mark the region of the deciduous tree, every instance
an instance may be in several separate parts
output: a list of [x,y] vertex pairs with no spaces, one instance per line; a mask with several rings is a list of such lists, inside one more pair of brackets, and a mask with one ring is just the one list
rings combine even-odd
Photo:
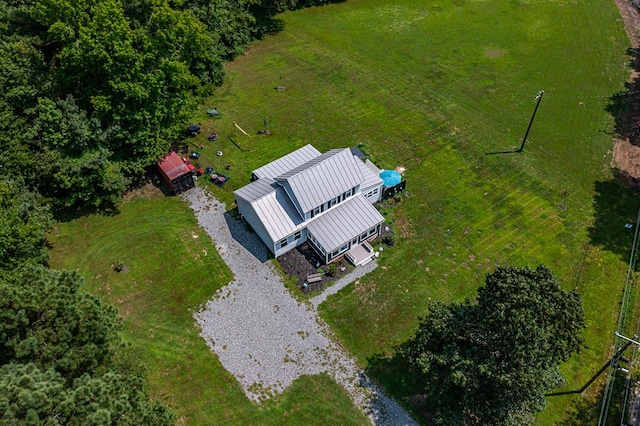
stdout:
[[479,288],[476,300],[449,304],[438,302],[432,304],[428,315],[421,319],[415,336],[402,347],[401,352],[416,369],[418,382],[424,386],[428,408],[434,412],[438,420],[447,424],[531,424],[535,413],[543,410],[545,406],[544,393],[564,383],[558,366],[581,349],[583,342],[580,333],[584,325],[584,316],[580,298],[576,292],[563,290],[549,269],[541,265],[536,269],[509,267],[500,267],[486,277],[486,284]]
[[0,269],[9,270],[15,269],[18,265],[40,263],[44,262],[47,258],[46,233],[52,224],[52,219],[48,209],[40,204],[37,199],[37,195],[28,188],[20,178],[16,180],[1,178],[0,183]]

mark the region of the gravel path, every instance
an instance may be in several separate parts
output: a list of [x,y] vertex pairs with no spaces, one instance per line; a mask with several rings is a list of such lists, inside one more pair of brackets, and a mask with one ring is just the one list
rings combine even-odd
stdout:
[[[202,330],[201,334],[209,346],[218,356],[224,367],[235,376],[250,399],[259,402],[281,392],[300,376],[325,372],[345,388],[357,406],[377,425],[416,425],[415,421],[393,400],[387,397],[375,386],[347,353],[329,338],[331,331],[317,316],[313,307],[293,299],[267,257],[267,249],[254,233],[248,232],[244,223],[229,216],[224,205],[197,186],[183,195],[193,210],[199,223],[212,238],[220,254],[236,278],[217,293],[195,317]],[[318,304],[330,293],[315,297]]]
[[352,282],[374,270],[377,266],[377,260],[373,259],[365,265],[356,268],[348,274],[338,280],[320,294],[310,299],[310,301],[316,310],[320,304],[326,300],[328,296],[335,294]]

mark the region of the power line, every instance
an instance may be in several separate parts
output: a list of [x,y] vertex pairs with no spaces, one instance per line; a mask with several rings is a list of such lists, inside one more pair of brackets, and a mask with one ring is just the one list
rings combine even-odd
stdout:
[[[616,333],[622,333],[627,324],[627,317],[628,307],[633,281],[633,274],[635,270],[638,250],[640,230],[640,209],[636,221],[634,236],[623,295],[616,331]],[[613,390],[613,385],[618,367],[617,362],[610,364],[609,370],[605,386],[599,418],[598,422],[598,426],[605,426],[610,406],[611,398]],[[619,347],[623,340],[616,335],[614,342],[614,347]],[[625,409],[623,407],[623,417]]]

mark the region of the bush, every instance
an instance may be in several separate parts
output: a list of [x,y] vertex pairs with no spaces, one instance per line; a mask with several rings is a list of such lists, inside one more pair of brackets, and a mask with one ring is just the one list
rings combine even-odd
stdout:
[[335,277],[337,273],[337,265],[334,261],[334,263],[331,263],[326,266],[325,274],[331,277]]
[[395,237],[392,235],[385,235],[382,239],[382,243],[386,245],[387,246],[393,246],[395,242]]

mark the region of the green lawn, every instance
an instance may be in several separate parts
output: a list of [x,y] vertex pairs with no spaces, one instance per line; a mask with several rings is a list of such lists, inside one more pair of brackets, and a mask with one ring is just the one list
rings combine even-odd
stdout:
[[[102,296],[117,307],[124,324],[124,338],[131,343],[147,368],[151,392],[175,410],[179,417],[179,424],[201,425],[220,424],[315,424],[319,425],[330,424],[334,418],[344,419],[344,424],[366,425],[365,417],[353,406],[347,392],[326,375],[300,378],[282,395],[260,407],[247,399],[235,378],[225,370],[203,340],[192,316],[216,291],[232,279],[232,275],[217,253],[209,237],[198,226],[192,213],[180,198],[163,196],[157,191],[146,191],[124,203],[114,215],[92,215],[58,224],[50,239],[53,245],[51,266],[55,268],[77,269],[85,277],[88,290]],[[127,268],[119,273],[114,271],[113,264],[118,260],[123,260]]]
[[[228,66],[227,81],[204,106],[200,120],[221,134],[221,140],[204,148],[207,154],[222,149],[225,156],[216,158],[216,166],[232,165],[233,178],[227,190],[245,185],[251,170],[309,142],[322,150],[364,143],[379,167],[405,166],[410,196],[392,215],[400,243],[382,255],[380,268],[358,286],[347,289],[322,306],[322,314],[348,348],[364,363],[389,353],[410,336],[429,299],[458,300],[473,295],[486,274],[499,264],[536,265],[543,263],[552,268],[566,288],[577,288],[583,298],[588,326],[584,334],[589,347],[564,366],[570,388],[579,388],[604,361],[610,351],[633,233],[622,226],[634,220],[638,206],[633,195],[618,186],[610,171],[613,119],[605,110],[612,96],[622,91],[627,72],[627,39],[613,2],[560,2],[414,1],[350,0],[344,3],[283,14],[284,31],[257,44]],[[597,384],[587,395],[549,399],[549,407],[539,418],[539,424],[581,422],[576,413],[597,396]],[[524,154],[486,154],[517,149],[535,106],[534,97],[542,89],[545,93]],[[215,104],[224,114],[221,119],[207,121],[204,110]],[[255,136],[266,116],[272,137]],[[249,138],[233,130],[233,120],[254,136]],[[400,396],[403,390],[390,381],[387,385]],[[230,203],[231,191],[216,193]]]
[[[342,3],[283,14],[284,31],[254,44],[248,52],[228,65],[226,81],[193,118],[205,131],[191,142],[204,145],[201,161],[232,176],[225,188],[210,189],[231,207],[232,191],[247,183],[252,170],[309,142],[321,150],[362,144],[381,168],[405,167],[409,197],[392,213],[398,244],[383,253],[376,272],[328,300],[320,311],[345,346],[399,398],[410,392],[403,383],[401,366],[390,375],[379,361],[410,336],[429,299],[458,300],[474,295],[485,274],[499,264],[549,265],[566,288],[577,288],[583,299],[588,326],[584,334],[588,347],[564,366],[569,389],[579,388],[602,364],[610,353],[633,233],[623,226],[635,220],[638,205],[636,196],[618,185],[610,171],[613,119],[605,110],[612,96],[623,91],[629,43],[613,1],[475,1],[437,2],[433,0],[352,0]],[[325,378],[305,378],[263,409],[248,403],[235,382],[199,340],[188,308],[194,309],[230,279],[206,238],[191,239],[191,231],[202,234],[178,200],[153,198],[126,203],[116,217],[91,216],[59,226],[54,266],[81,267],[90,288],[115,300],[124,316],[129,338],[144,348],[154,391],[194,424],[214,422],[245,423],[281,423],[298,406],[297,420],[321,423],[332,417],[363,422],[337,386]],[[598,388],[596,383],[585,396],[552,397],[538,424],[593,424],[591,412]],[[533,98],[541,90],[546,91],[524,153],[490,154],[518,148],[536,103]],[[112,273],[108,265],[120,253],[133,265],[127,274]],[[144,287],[161,281],[172,283],[167,291],[142,292]],[[210,120],[205,110],[217,105],[223,116]],[[272,136],[256,136],[266,118]],[[207,142],[209,131],[219,132],[219,141]],[[173,305],[175,293],[185,298],[179,309]],[[233,128],[234,121],[253,136],[248,137]],[[314,387],[314,402],[308,402],[308,386]],[[140,224],[157,217],[152,227]],[[130,216],[129,231],[121,222]],[[195,258],[204,248],[210,255]]]

